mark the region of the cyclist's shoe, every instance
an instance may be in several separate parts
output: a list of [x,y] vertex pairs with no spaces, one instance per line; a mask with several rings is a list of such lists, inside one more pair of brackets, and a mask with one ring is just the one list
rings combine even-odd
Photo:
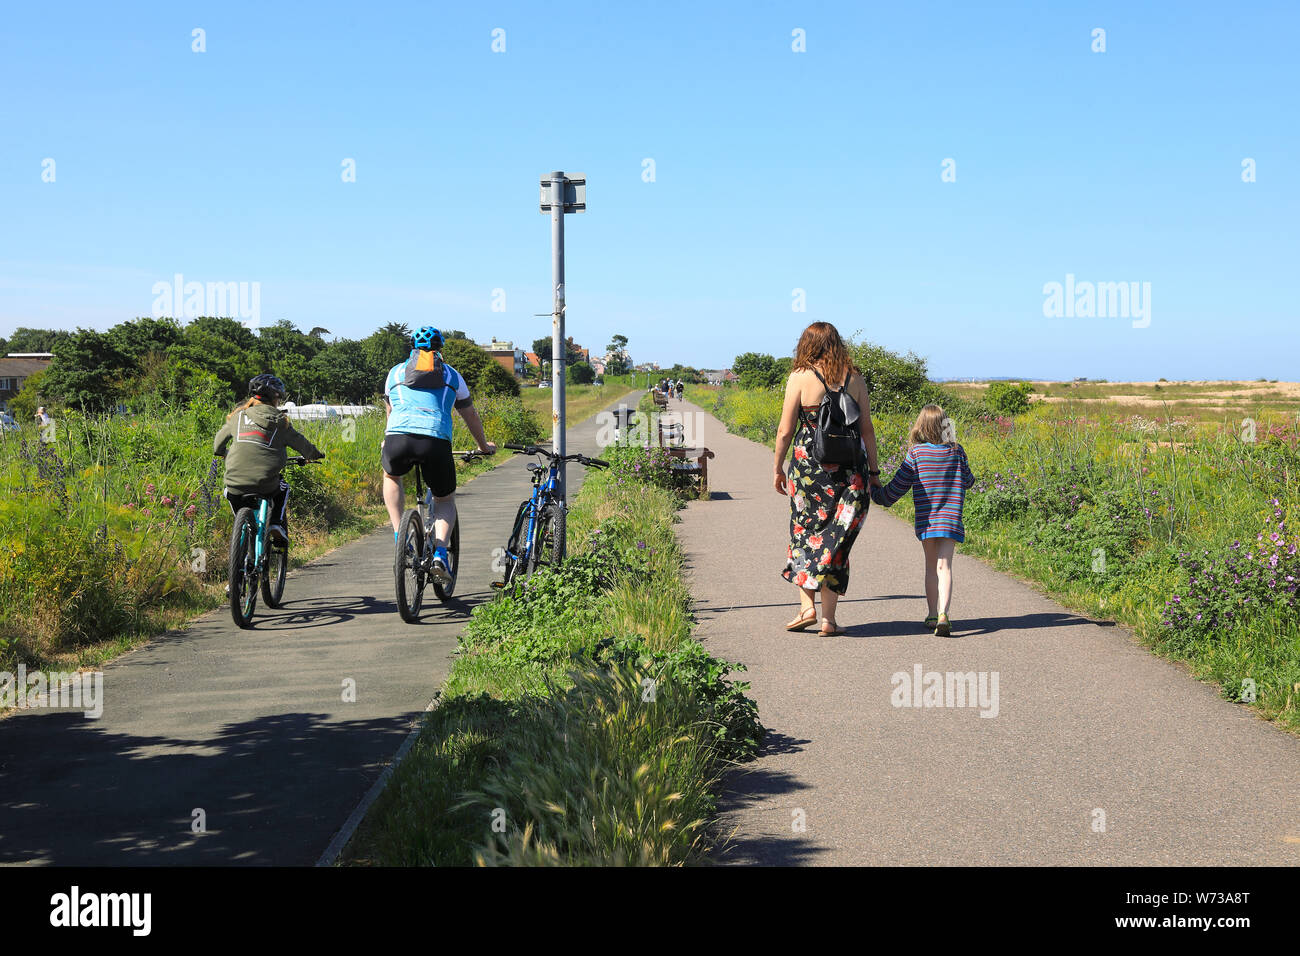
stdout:
[[451,564],[448,552],[445,547],[439,547],[434,550],[430,568],[430,574],[434,582],[441,587],[446,587],[454,582],[454,576],[450,569]]
[[287,534],[284,528],[280,525],[271,525],[269,531],[269,535],[272,545],[287,548],[288,544]]

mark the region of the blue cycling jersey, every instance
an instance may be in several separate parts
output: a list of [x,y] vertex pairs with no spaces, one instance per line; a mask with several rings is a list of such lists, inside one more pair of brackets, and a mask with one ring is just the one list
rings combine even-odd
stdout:
[[453,425],[451,411],[456,404],[469,401],[469,391],[462,376],[451,365],[441,364],[443,386],[431,389],[409,385],[407,381],[427,379],[431,353],[412,348],[409,358],[391,369],[386,379],[384,392],[392,406],[386,428],[386,434],[414,434],[451,440]]

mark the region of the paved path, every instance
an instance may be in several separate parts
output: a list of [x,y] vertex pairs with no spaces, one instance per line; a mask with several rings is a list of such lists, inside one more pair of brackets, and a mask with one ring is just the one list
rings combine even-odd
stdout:
[[[394,754],[447,675],[456,639],[471,607],[490,595],[492,549],[504,544],[519,503],[530,489],[522,458],[478,476],[458,493],[463,546],[456,603],[443,607],[429,589],[419,625],[402,624],[394,600],[392,531],[381,529],[289,574],[282,610],[258,609],[253,630],[239,631],[224,606],[104,667],[104,713],[98,720],[64,712],[23,711],[0,721],[0,862],[93,865],[212,864],[312,865]],[[569,429],[569,452],[597,453],[594,418]],[[195,835],[190,825],[196,808],[205,812],[207,832]],[[355,680],[356,703],[343,703],[343,683]],[[584,469],[570,467],[571,493],[576,493]]]
[[[761,758],[730,776],[722,822],[736,835],[722,862],[781,864],[1300,864],[1300,743],[1145,650],[1119,627],[1085,621],[1027,586],[959,553],[955,563],[954,639],[937,638],[920,627],[925,613],[921,552],[910,525],[873,506],[853,552],[851,582],[837,616],[849,634],[835,638],[784,633],[780,625],[794,616],[797,594],[779,575],[788,541],[788,501],[771,488],[772,450],[730,434],[714,417],[703,417],[703,442],[718,454],[709,467],[714,500],[689,504],[680,525],[700,625],[696,633],[713,654],[744,662],[770,739]],[[919,666],[926,672],[998,672],[999,716],[983,719],[977,709],[893,707],[891,675]],[[1093,832],[1094,810],[1105,811],[1105,832]]]

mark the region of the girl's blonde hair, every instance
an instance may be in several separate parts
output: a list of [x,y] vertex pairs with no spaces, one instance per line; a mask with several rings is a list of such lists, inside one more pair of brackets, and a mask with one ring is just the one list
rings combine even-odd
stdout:
[[946,444],[951,443],[945,435],[944,423],[946,418],[943,408],[934,404],[927,404],[921,410],[909,434],[909,446],[921,443]]
[[228,414],[227,419],[231,418],[237,413],[246,409],[254,405],[266,404],[259,396],[253,395],[238,405]]

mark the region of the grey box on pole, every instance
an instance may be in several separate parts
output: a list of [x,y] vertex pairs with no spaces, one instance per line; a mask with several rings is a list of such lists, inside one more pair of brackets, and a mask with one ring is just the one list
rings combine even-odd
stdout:
[[[579,173],[564,174],[564,212],[569,213],[577,213],[584,212],[586,207],[586,189],[585,174]],[[542,213],[550,212],[551,208],[551,175],[541,176],[539,208]]]

